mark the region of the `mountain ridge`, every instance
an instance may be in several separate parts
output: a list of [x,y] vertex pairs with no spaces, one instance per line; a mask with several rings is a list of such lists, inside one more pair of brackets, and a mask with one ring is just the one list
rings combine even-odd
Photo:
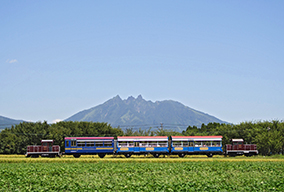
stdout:
[[133,96],[130,96],[126,99],[122,100],[119,95],[118,95],[108,100],[102,104],[96,106],[79,112],[64,120],[65,121],[85,121],[102,122],[106,122],[114,126],[127,126],[131,127],[131,125],[156,125],[161,123],[170,125],[201,126],[202,123],[207,124],[211,122],[227,123],[213,116],[200,111],[196,110],[184,105],[178,101],[168,100],[158,101],[152,102],[151,100],[147,101],[140,95],[135,99]]
[[13,125],[19,124],[20,123],[25,121],[22,120],[17,120],[2,116],[0,116],[0,129],[9,128]]

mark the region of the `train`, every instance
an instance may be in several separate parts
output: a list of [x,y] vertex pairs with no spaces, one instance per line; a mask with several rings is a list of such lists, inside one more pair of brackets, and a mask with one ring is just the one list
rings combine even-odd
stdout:
[[27,146],[27,151],[25,155],[27,157],[32,157],[36,158],[40,156],[43,157],[60,157],[63,155],[72,155],[76,158],[78,158],[82,155],[97,155],[101,158],[103,158],[107,155],[124,155],[127,159],[133,155],[147,155],[151,154],[153,157],[158,158],[162,155],[178,155],[181,159],[187,155],[207,155],[207,157],[213,157],[213,155],[223,155],[233,157],[242,155],[249,156],[258,155],[258,151],[255,144],[244,144],[244,139],[231,139],[231,144],[227,144],[225,147],[225,151],[223,151],[222,140],[223,136],[145,136],[118,136],[116,140],[114,137],[64,137],[65,151],[61,151],[59,145],[53,145],[54,141],[52,140],[41,140],[41,145],[33,145]]

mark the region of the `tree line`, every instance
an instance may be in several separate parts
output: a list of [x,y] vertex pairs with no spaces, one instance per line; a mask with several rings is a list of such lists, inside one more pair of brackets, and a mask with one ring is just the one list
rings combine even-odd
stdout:
[[0,154],[25,154],[27,145],[39,145],[42,139],[53,139],[55,144],[60,146],[64,152],[64,137],[71,136],[111,136],[115,137],[120,136],[173,136],[177,135],[192,136],[223,135],[223,146],[230,143],[230,139],[235,138],[240,138],[244,139],[245,143],[251,144],[256,144],[260,154],[264,155],[283,154],[284,152],[284,123],[277,120],[272,121],[244,122],[236,125],[230,124],[210,123],[206,125],[204,124],[199,128],[195,126],[188,126],[186,130],[182,131],[181,133],[173,130],[167,130],[159,127],[156,131],[151,128],[134,130],[133,128],[128,128],[123,130],[119,127],[113,128],[108,123],[92,122],[74,122],[70,121],[66,122],[59,122],[55,124],[48,124],[46,121],[33,123],[31,122],[24,122],[14,126],[5,129],[0,132]]

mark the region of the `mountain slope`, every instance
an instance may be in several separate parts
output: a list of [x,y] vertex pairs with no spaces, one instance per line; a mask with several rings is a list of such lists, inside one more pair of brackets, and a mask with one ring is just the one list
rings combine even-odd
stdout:
[[0,129],[5,129],[3,128],[11,127],[13,125],[18,124],[24,121],[22,120],[16,120],[1,116],[0,117]]
[[169,100],[152,102],[144,100],[140,94],[136,99],[131,96],[127,99],[123,100],[118,96],[115,97],[98,106],[80,112],[66,119],[65,121],[84,121],[103,122],[107,122],[114,126],[134,127],[135,126],[150,125],[148,126],[159,125],[161,122],[165,125],[172,125],[172,127],[193,125],[200,126],[202,123],[207,124],[210,122],[226,123],[225,122],[217,118],[204,113],[193,109],[186,106],[176,101]]

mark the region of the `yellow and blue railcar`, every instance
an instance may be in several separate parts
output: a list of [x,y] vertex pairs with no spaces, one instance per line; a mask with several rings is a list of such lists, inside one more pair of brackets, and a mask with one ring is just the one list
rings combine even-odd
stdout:
[[116,154],[121,154],[126,155],[124,156],[128,158],[133,154],[137,155],[146,154],[151,154],[155,157],[157,158],[162,154],[167,154],[169,153],[168,142],[168,137],[166,136],[121,136],[117,137],[117,147]]
[[175,155],[179,155],[179,157],[183,157],[188,154],[189,155],[206,155],[209,157],[213,157],[213,155],[222,154],[223,154],[222,145],[222,136],[171,136],[171,148],[170,150],[171,154]]
[[72,155],[76,158],[78,158],[82,155],[97,155],[102,158],[107,154],[113,154],[115,150],[114,139],[114,137],[65,137],[65,154],[68,155]]

